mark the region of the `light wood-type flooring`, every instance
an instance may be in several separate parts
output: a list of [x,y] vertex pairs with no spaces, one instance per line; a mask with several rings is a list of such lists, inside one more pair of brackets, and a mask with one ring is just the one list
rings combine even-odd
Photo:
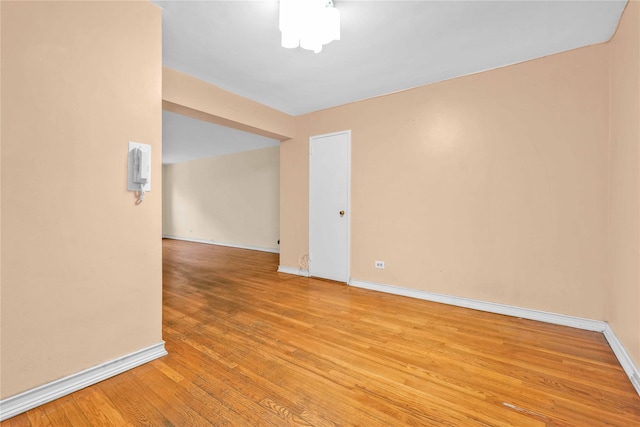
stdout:
[[589,426],[640,426],[640,399],[601,334],[364,290],[333,282],[277,273],[278,255],[274,254],[177,241],[164,240],[164,288],[163,335],[169,355],[3,422],[1,426],[247,426]]

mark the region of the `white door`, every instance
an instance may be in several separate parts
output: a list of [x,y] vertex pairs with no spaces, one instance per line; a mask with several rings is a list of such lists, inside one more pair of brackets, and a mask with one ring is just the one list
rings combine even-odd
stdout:
[[310,137],[310,166],[309,263],[309,272],[311,276],[329,279],[347,283],[349,276],[349,259],[350,189],[350,151],[351,135],[350,131]]

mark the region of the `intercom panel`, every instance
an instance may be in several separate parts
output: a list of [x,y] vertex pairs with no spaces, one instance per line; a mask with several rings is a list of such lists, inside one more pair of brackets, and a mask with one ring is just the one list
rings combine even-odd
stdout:
[[141,187],[145,193],[151,190],[151,146],[148,144],[144,144],[130,141],[128,148],[128,191],[140,191]]

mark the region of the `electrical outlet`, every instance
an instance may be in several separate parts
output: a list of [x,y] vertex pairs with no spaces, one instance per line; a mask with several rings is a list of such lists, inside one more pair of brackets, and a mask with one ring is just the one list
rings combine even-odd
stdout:
[[380,261],[376,260],[375,263],[375,268],[378,269],[383,269],[385,268],[385,264],[384,261]]

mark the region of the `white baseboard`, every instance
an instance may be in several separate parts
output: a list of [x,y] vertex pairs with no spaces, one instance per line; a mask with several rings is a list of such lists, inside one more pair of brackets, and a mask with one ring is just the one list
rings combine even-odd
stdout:
[[299,269],[283,266],[279,266],[277,271],[283,273],[296,275],[304,277],[309,277],[309,272],[306,270]]
[[349,284],[353,286],[378,291],[457,306],[515,317],[572,327],[591,331],[604,332],[606,324],[606,322],[565,315],[546,312],[501,304],[465,298],[434,293],[426,291],[411,289],[357,280],[352,279]]
[[167,354],[164,345],[164,341],[154,345],[68,376],[7,398],[0,401],[0,421],[4,420],[94,384],[136,367]]
[[280,250],[279,249],[259,247],[246,245],[240,245],[228,243],[219,242],[210,240],[198,239],[194,239],[175,236],[169,235],[164,235],[161,237],[168,239],[186,241],[190,242],[207,244],[228,247],[258,251],[264,252],[275,253],[279,254]]
[[640,372],[637,366],[636,366],[628,353],[613,331],[609,324],[606,324],[604,335],[625,372],[628,376],[637,393],[640,395]]
[[619,362],[636,390],[640,396],[640,372],[627,352],[607,322],[523,308],[501,304],[465,298],[434,293],[430,292],[352,279],[349,284],[356,287],[398,295],[436,302],[483,311],[554,324],[603,333]]

